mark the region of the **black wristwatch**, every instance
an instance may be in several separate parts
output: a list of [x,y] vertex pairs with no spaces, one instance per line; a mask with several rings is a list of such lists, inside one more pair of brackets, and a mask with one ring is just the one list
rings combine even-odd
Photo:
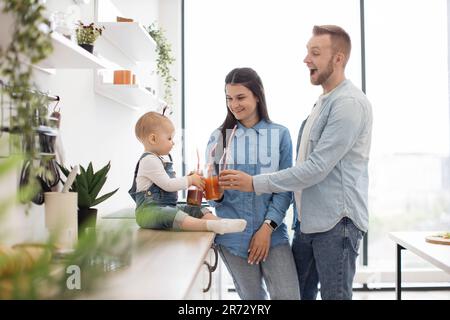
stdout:
[[269,219],[267,219],[263,222],[267,224],[268,224],[270,228],[274,231],[278,226],[277,223]]

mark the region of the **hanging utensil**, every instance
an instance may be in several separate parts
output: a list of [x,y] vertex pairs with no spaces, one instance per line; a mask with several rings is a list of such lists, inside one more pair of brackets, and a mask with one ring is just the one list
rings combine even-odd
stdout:
[[69,174],[63,188],[62,193],[64,193],[68,192],[73,183],[74,182],[78,172],[78,165],[75,165]]

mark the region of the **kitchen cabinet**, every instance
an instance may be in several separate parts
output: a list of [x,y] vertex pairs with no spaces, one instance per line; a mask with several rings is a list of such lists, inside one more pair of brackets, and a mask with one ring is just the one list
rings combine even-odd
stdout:
[[202,264],[198,271],[194,280],[190,287],[185,299],[190,300],[217,300],[221,299],[220,288],[221,279],[220,270],[219,256],[216,248],[213,245],[208,251]]

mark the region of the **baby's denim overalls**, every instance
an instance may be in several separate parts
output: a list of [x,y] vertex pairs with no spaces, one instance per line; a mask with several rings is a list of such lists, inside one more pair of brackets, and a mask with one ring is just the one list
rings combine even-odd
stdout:
[[[132,187],[129,191],[130,195],[136,203],[136,221],[139,226],[143,228],[156,229],[181,229],[181,223],[187,215],[197,218],[202,218],[204,214],[202,208],[188,205],[177,205],[177,192],[168,192],[162,189],[153,182],[146,191],[136,192],[136,179],[139,168],[140,160],[151,153],[145,152],[140,158],[135,169]],[[175,178],[175,172],[173,169],[172,157],[169,154],[170,162],[165,162],[161,157],[157,157],[162,161],[165,170],[170,178]]]

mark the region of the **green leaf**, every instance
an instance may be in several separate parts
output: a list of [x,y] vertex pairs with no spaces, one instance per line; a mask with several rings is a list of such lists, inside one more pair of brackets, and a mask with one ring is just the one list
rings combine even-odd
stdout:
[[87,208],[91,207],[91,202],[92,204],[91,198],[86,186],[84,185],[80,185],[78,189],[78,207],[81,208]]
[[77,174],[76,178],[77,184],[79,188],[83,188],[87,191],[89,190],[88,186],[89,186],[86,175],[86,172],[82,166],[80,166],[80,174]]
[[1,176],[10,172],[15,168],[17,168],[20,163],[21,160],[20,157],[16,156],[12,156],[5,159],[2,159],[1,163],[0,161],[0,176]]
[[80,175],[86,176],[87,172],[86,174],[86,171],[83,166],[80,165]]
[[120,189],[118,187],[117,189],[111,192],[104,195],[97,199],[93,202],[92,206],[94,206],[102,202],[110,197],[116,192]]
[[[107,176],[111,166],[109,161],[104,167],[102,167],[99,171],[95,172],[93,166],[91,161],[88,165],[87,169],[80,165],[80,173],[76,177],[74,184],[78,188],[72,191],[78,192],[78,208],[91,208],[96,205],[102,202],[113,195],[118,189],[117,189],[98,198],[97,197],[106,182]],[[65,168],[60,165],[61,170],[66,172],[64,174],[67,176],[70,172]]]
[[64,166],[59,163],[57,163],[57,165],[61,172],[67,177],[69,173],[69,170]]
[[88,182],[89,185],[92,184],[94,177],[94,173],[93,169],[92,162],[90,162],[87,169],[86,174],[86,178]]
[[97,184],[91,186],[91,190],[89,190],[89,192],[91,195],[93,200],[95,200],[101,189],[105,183],[106,181],[106,177],[101,177]]
[[[106,165],[96,173],[91,185],[92,185],[90,192],[94,192],[94,190],[98,188],[97,186],[102,180],[104,178],[106,179],[107,174],[109,171],[110,167],[110,163],[109,163]],[[100,189],[103,186],[104,182],[100,185]]]
[[157,26],[156,21],[146,28],[149,34],[155,41],[157,45],[155,50],[158,56],[156,60],[157,60],[157,74],[162,78],[164,87],[164,99],[167,105],[171,106],[173,104],[171,86],[172,88],[172,83],[176,79],[170,75],[170,67],[176,59],[172,55],[171,45],[168,41],[165,35],[165,31]]

